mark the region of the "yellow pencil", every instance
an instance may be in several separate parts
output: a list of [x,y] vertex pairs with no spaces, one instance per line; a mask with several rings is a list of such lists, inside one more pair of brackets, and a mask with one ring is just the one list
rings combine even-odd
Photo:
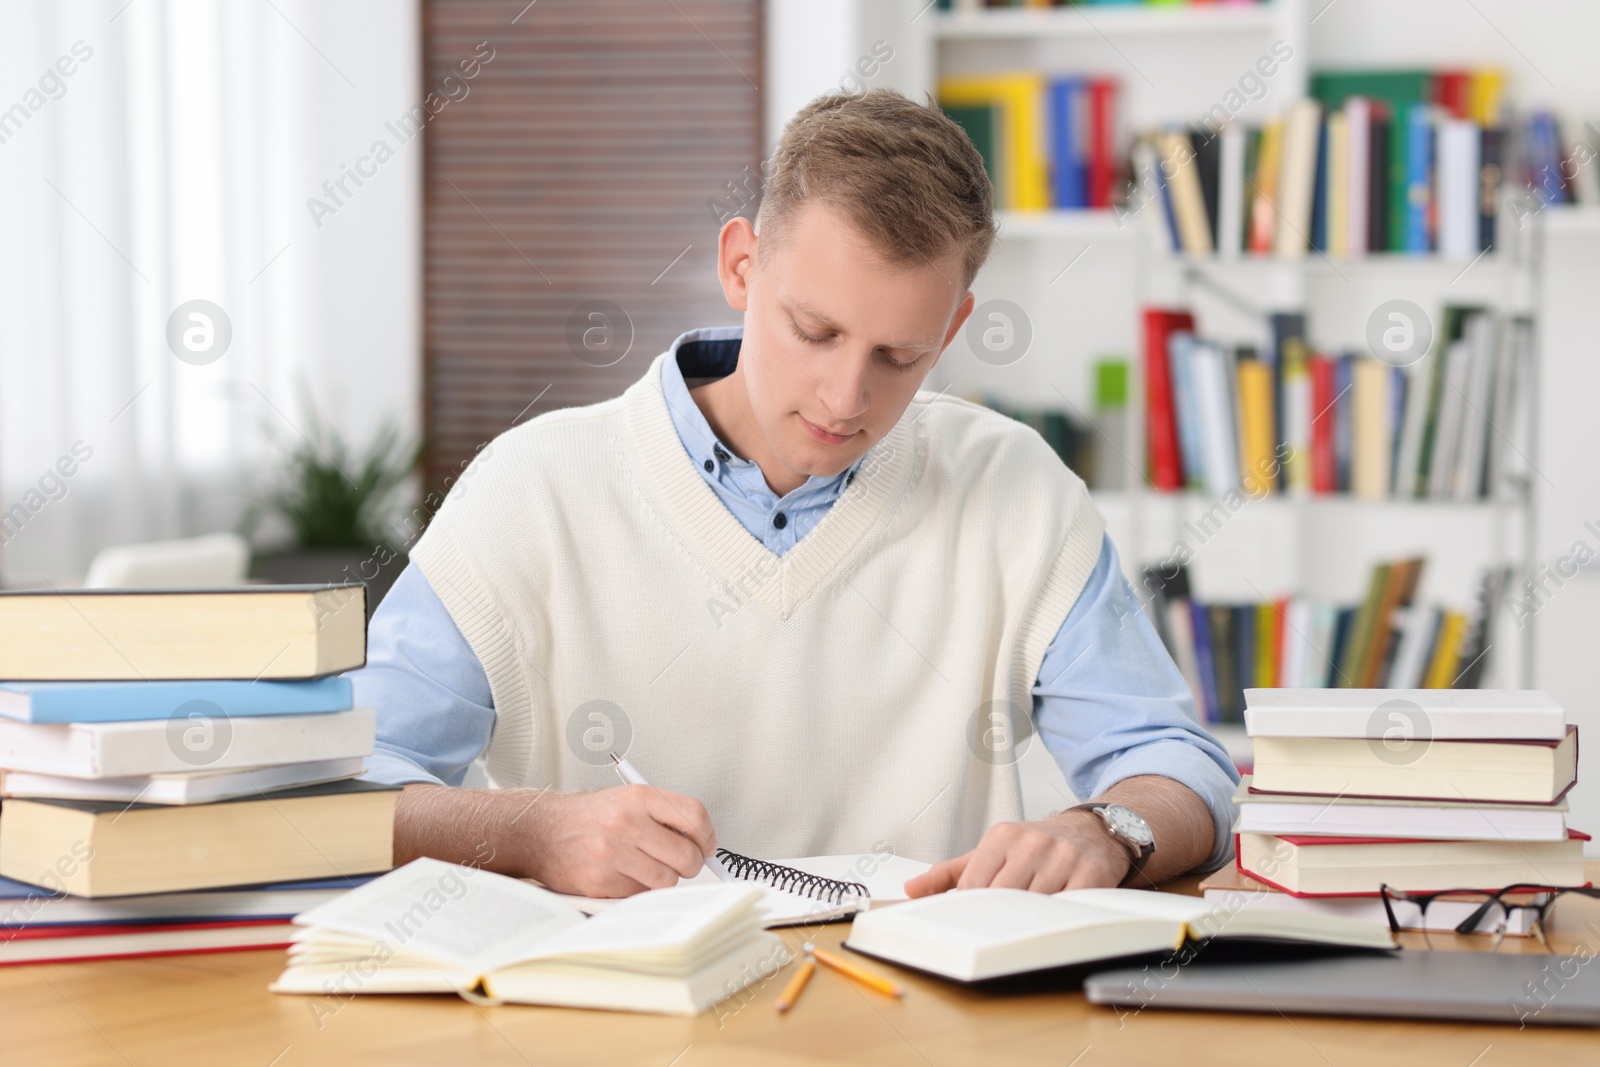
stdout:
[[899,984],[888,978],[870,971],[839,956],[818,947],[811,950],[817,961],[830,967],[872,989],[897,998],[904,997],[905,991]]
[[809,954],[796,973],[784,989],[776,1002],[776,1008],[779,1013],[786,1013],[797,1002],[815,970],[816,962]]

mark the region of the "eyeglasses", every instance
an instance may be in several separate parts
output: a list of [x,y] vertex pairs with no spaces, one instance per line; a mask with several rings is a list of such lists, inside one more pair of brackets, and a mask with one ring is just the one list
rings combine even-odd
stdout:
[[[1429,906],[1449,902],[1453,917],[1457,905],[1470,907],[1470,911],[1453,928],[1453,933],[1461,935],[1487,933],[1494,937],[1490,951],[1497,951],[1511,926],[1515,925],[1537,938],[1547,952],[1552,951],[1545,933],[1545,927],[1557,898],[1570,893],[1600,900],[1600,887],[1560,887],[1532,884],[1515,884],[1493,891],[1458,889],[1419,893],[1395,890],[1385,884],[1380,887],[1380,895],[1392,933],[1399,933],[1403,928],[1396,915],[1394,902],[1413,904],[1419,910],[1419,920],[1412,929],[1420,928],[1426,944],[1432,948],[1427,919]],[[1435,908],[1436,918],[1442,909]]]

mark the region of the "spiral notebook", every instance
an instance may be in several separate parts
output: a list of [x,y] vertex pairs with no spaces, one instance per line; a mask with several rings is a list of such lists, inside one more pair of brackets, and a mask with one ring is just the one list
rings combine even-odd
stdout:
[[[717,856],[736,879],[761,885],[765,893],[760,903],[763,925],[768,928],[826,922],[850,916],[874,905],[905,900],[904,882],[928,870],[929,864],[889,854],[877,853],[762,861],[719,848]],[[583,912],[594,915],[619,902],[617,898],[562,897]],[[681,880],[678,885],[722,884],[712,872],[703,870],[693,878]]]

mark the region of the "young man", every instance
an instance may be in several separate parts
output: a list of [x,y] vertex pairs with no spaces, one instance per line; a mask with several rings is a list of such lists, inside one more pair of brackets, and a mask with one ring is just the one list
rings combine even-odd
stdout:
[[[368,777],[406,785],[397,809],[396,862],[425,854],[536,878],[561,891],[622,896],[695,874],[718,845],[762,858],[884,851],[934,863],[912,893],[991,885],[1042,890],[1157,881],[1228,858],[1235,773],[1223,750],[1198,727],[1184,682],[1133,597],[1085,487],[1031,429],[976,405],[918,390],[974,308],[970,285],[993,241],[992,192],[979,154],[951,119],[885,89],[816,99],[790,122],[778,146],[756,225],[736,217],[720,231],[718,278],[744,326],[686,332],[619,399],[540,416],[497,437],[454,487],[372,622],[369,665],[355,675],[358,701],[379,711],[379,748]],[[1086,806],[1024,823],[1014,747],[1028,715]],[[610,752],[624,753],[652,785],[619,786]],[[469,764],[483,754],[494,789],[459,788]]]

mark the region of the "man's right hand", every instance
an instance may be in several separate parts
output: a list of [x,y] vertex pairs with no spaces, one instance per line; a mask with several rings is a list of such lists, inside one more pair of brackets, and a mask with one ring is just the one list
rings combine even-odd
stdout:
[[565,794],[531,789],[470,789],[418,784],[405,787],[396,811],[394,862],[399,866],[421,855],[478,866],[514,876],[535,878],[554,891],[593,897],[623,897],[648,889],[666,887],[698,873],[716,846],[715,832],[705,808],[698,800],[645,785],[627,785],[590,792]]

